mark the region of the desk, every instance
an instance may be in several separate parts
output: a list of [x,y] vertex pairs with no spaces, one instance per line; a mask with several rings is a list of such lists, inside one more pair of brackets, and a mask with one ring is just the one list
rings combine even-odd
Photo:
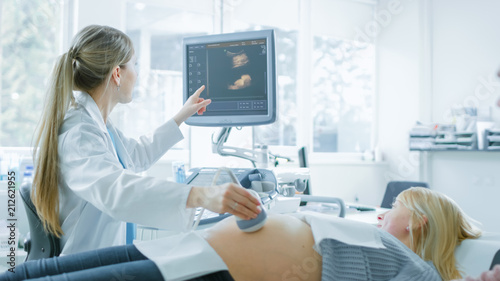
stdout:
[[[378,223],[377,216],[389,210],[390,209],[382,208],[370,207],[375,209],[374,211],[359,211],[354,208],[348,208],[347,206],[354,206],[371,207],[366,205],[358,204],[346,203],[346,212],[345,218],[348,219],[367,223],[375,225],[379,224]],[[310,202],[305,206],[301,206],[298,211],[313,211],[322,213],[327,214],[331,214],[334,216],[338,216],[339,212],[338,206],[315,202]]]
[[354,210],[353,212],[349,212],[347,213],[345,218],[348,219],[367,223],[375,225],[379,224],[378,223],[377,216],[382,213],[386,212],[389,209],[385,209],[379,208],[374,211],[358,211]]

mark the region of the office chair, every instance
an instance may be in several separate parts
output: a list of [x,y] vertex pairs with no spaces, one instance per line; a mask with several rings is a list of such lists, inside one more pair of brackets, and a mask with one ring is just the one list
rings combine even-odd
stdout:
[[500,265],[500,250],[498,250],[495,255],[493,259],[492,263],[490,267],[490,271],[495,265]]
[[[302,168],[309,168],[309,163],[307,149],[306,147],[301,147],[298,151],[299,167]],[[303,192],[303,194],[310,195],[311,193],[310,188],[311,184],[311,182],[310,178],[305,189]]]
[[500,264],[500,233],[489,232],[485,231],[478,239],[467,239],[461,242],[461,244],[456,248],[455,253],[456,262],[460,265],[461,269],[465,274],[471,276],[478,276],[484,271],[493,269],[495,265]]
[[388,183],[383,200],[381,204],[381,208],[391,208],[393,203],[394,203],[395,198],[403,191],[411,187],[423,187],[428,188],[428,184],[424,182],[420,182],[400,181],[392,181]]
[[46,232],[43,227],[42,223],[36,211],[36,209],[31,199],[31,183],[24,183],[20,189],[20,194],[25,206],[30,231],[27,236],[24,242],[24,248],[27,253],[26,261],[52,257],[55,256],[59,256],[60,252],[60,239],[53,235]]
[[[307,147],[301,147],[298,151],[299,167],[302,168],[309,168],[309,163],[308,158]],[[311,184],[311,180],[309,179],[306,185],[306,187],[304,191],[303,190],[303,194],[308,195],[312,194],[311,193],[310,188]],[[300,202],[300,206],[304,206],[308,204],[306,203],[308,202],[302,201]]]

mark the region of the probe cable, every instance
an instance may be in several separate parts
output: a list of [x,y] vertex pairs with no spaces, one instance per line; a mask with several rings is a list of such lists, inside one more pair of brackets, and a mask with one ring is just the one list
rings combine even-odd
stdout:
[[[241,186],[238,180],[234,174],[230,169],[223,167],[222,167],[218,169],[214,177],[213,178],[211,186],[215,186],[216,183],[220,175],[221,171],[225,171],[231,178],[232,182],[240,186]],[[205,208],[201,208],[201,210],[197,217],[195,222],[192,228],[192,230],[196,230],[201,220],[203,214],[205,210]]]

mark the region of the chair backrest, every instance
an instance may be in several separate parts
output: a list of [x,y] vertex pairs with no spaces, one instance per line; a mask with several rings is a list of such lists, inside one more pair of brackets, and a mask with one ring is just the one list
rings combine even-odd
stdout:
[[423,187],[428,188],[428,184],[424,182],[399,181],[392,181],[388,183],[381,205],[382,208],[391,208],[393,203],[394,203],[395,198],[403,191],[410,188],[411,187]]
[[500,233],[485,232],[477,239],[466,239],[455,249],[455,256],[460,269],[468,276],[478,276],[483,272],[493,268],[496,264],[500,264]]
[[[307,147],[301,147],[298,151],[299,167],[304,168],[309,168],[309,163],[308,156]],[[306,186],[302,194],[311,195],[311,180],[309,179],[306,184]],[[304,205],[302,202],[301,205]]]
[[500,250],[498,250],[495,255],[493,259],[492,263],[490,267],[490,271],[495,265],[500,265]]
[[30,232],[29,234],[30,240],[28,244],[26,261],[52,257],[60,255],[60,239],[53,235],[46,232],[43,227],[41,220],[37,214],[36,209],[31,199],[31,184],[25,182],[20,189],[20,194],[25,206]]

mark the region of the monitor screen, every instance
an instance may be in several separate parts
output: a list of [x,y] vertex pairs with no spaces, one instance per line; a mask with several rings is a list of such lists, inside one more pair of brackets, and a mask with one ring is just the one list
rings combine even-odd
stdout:
[[205,89],[199,97],[213,100],[202,115],[194,115],[187,119],[186,124],[198,126],[217,126],[224,127],[260,125],[273,123],[276,118],[276,83],[274,30],[264,30],[262,31],[255,31],[184,38],[183,43],[184,64],[183,71],[184,95],[184,103],[200,86],[205,85]]

